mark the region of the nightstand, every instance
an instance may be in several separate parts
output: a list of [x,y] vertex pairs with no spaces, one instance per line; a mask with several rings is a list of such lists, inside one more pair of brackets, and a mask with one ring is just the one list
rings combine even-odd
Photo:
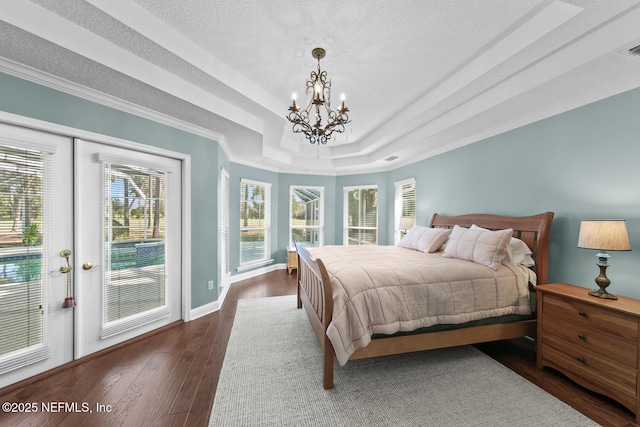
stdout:
[[293,248],[287,248],[287,264],[288,274],[291,274],[294,269],[297,269],[297,253],[295,247],[291,247]]
[[538,315],[537,338],[537,366],[540,370],[546,366],[557,370],[584,387],[614,399],[636,414],[636,422],[640,422],[640,393],[638,379],[639,367],[638,346],[640,326],[640,300],[633,299],[619,296],[619,300],[606,300],[587,295],[590,289],[567,284],[549,284],[537,286],[537,311]]

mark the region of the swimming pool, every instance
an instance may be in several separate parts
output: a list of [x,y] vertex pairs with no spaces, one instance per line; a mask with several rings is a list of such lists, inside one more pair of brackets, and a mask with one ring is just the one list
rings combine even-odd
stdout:
[[[163,240],[136,240],[130,241],[113,242],[110,246],[111,264],[111,271],[118,270],[164,264],[165,249]],[[0,283],[17,283],[41,279],[41,272],[42,256],[40,247],[32,247],[22,250],[12,248],[12,252],[3,254],[0,248]]]

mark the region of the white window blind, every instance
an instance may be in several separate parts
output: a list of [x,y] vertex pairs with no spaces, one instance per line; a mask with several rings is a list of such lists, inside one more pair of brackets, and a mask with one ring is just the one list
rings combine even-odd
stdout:
[[0,368],[0,374],[23,367],[50,357],[47,327],[47,290],[49,286],[49,275],[42,273],[48,271],[47,260],[42,257],[44,243],[46,249],[49,245],[46,233],[50,226],[51,206],[51,155],[38,150],[0,145]]
[[306,246],[311,247],[322,246],[323,242],[323,233],[324,187],[312,187],[290,186],[290,245],[293,245],[293,239]]
[[107,161],[103,162],[104,214],[104,257],[105,262],[103,288],[103,322],[101,334],[103,339],[165,317],[169,315],[165,263],[166,216],[165,218],[167,171],[159,170],[137,165],[116,164]]
[[416,184],[415,177],[407,180],[395,182],[395,205],[394,214],[395,244],[399,241],[405,230],[401,230],[399,227],[401,217],[407,217],[412,218],[414,225],[416,220]]
[[220,228],[219,232],[220,238],[220,252],[221,274],[221,286],[224,287],[229,279],[230,275],[229,256],[229,184],[229,174],[223,169],[221,170],[220,191],[220,203],[219,208]]
[[377,200],[377,186],[365,186],[361,187],[344,187],[344,222],[345,226],[344,231],[343,241],[345,245],[373,245],[377,244],[377,227],[378,223]]
[[270,209],[270,185],[271,184],[241,179],[240,204],[240,265],[255,265],[268,261],[269,253]]

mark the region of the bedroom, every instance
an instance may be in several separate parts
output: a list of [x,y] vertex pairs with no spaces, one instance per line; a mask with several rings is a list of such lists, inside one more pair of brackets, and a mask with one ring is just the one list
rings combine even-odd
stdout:
[[[477,142],[413,162],[368,172],[307,173],[301,168],[291,171],[260,167],[260,161],[248,162],[211,137],[174,127],[84,98],[85,92],[74,92],[58,82],[48,84],[21,68],[17,70],[6,61],[0,76],[2,121],[29,127],[42,122],[79,130],[74,136],[105,135],[183,153],[191,157],[191,235],[190,308],[194,317],[217,309],[222,302],[219,238],[218,223],[218,188],[220,168],[225,168],[230,174],[230,195],[239,195],[241,178],[270,183],[272,187],[272,236],[269,257],[274,260],[270,268],[282,267],[285,261],[289,230],[287,211],[290,185],[324,186],[325,192],[325,244],[342,244],[342,193],[344,186],[377,185],[379,198],[392,207],[395,182],[410,178],[416,178],[417,224],[427,225],[432,213],[457,214],[475,212],[520,215],[549,211],[555,212],[550,249],[550,279],[591,286],[596,272],[594,252],[576,248],[580,220],[587,218],[622,218],[627,220],[632,249],[637,246],[640,194],[636,184],[640,178],[637,166],[640,132],[636,124],[640,101],[637,58],[617,50],[640,44],[640,34],[625,34],[626,40],[589,64],[609,63],[616,71],[588,81],[574,80],[569,72],[559,86],[579,87],[586,104],[559,114],[530,112],[522,126],[500,133],[495,130],[509,111],[528,108],[514,101],[502,107],[502,115],[490,110],[475,116],[459,136],[453,127],[449,138],[461,140],[472,134]],[[37,69],[41,59],[46,57],[52,66],[61,65],[41,52],[53,45],[15,27],[20,25],[17,16],[3,18],[3,57],[26,64]],[[609,275],[612,280],[611,292],[640,299],[635,279],[640,273],[635,251],[614,253]],[[62,60],[77,60],[78,69],[85,68],[106,80],[85,77],[81,84],[106,88],[114,75],[87,61],[68,47],[54,50]],[[267,270],[263,268],[239,272],[239,234],[231,231],[229,254],[233,282]],[[379,209],[379,244],[393,244],[396,226],[391,209]],[[312,60],[305,46],[304,56],[291,61],[296,77],[291,79],[291,89],[301,91]],[[363,131],[355,119],[364,120],[365,102],[345,87],[353,114],[354,133]],[[252,143],[260,136],[246,127],[232,127],[223,121],[219,132],[231,139],[247,137]],[[609,19],[638,13],[637,2],[620,2],[608,12]],[[337,89],[347,79],[345,67],[336,60],[329,70]],[[230,200],[230,230],[238,230],[240,223],[240,205]],[[197,109],[193,120],[202,127],[209,127],[210,116]],[[291,90],[287,89],[275,103],[284,105],[277,115],[282,120]],[[553,92],[542,92],[537,101],[540,105],[547,102],[555,108]],[[553,2],[537,2],[530,10],[540,11]],[[186,104],[177,103],[176,110],[195,111]],[[483,122],[493,125],[491,133],[483,134]],[[72,70],[60,71],[66,79],[73,81]],[[42,11],[37,16],[51,20],[53,13]],[[138,102],[168,101],[167,97],[149,100],[142,99]],[[157,96],[157,90],[149,88],[149,97]],[[567,2],[579,6],[596,2]],[[206,285],[209,280],[216,282],[213,290]],[[383,99],[391,99],[394,94],[387,92]],[[33,24],[22,23],[35,32]],[[333,53],[328,49],[327,62]]]

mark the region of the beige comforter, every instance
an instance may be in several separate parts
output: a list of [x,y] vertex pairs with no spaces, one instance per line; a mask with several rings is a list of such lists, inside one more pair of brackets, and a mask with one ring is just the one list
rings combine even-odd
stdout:
[[373,333],[391,334],[401,331],[409,331],[438,324],[458,324],[480,319],[511,314],[527,315],[531,313],[526,275],[515,266],[504,264],[496,271],[473,262],[442,257],[440,252],[430,254],[394,246],[327,246],[309,249],[310,254],[323,261],[331,279],[333,291],[333,317],[326,334],[332,343],[339,363],[344,365],[354,350],[368,346]]

